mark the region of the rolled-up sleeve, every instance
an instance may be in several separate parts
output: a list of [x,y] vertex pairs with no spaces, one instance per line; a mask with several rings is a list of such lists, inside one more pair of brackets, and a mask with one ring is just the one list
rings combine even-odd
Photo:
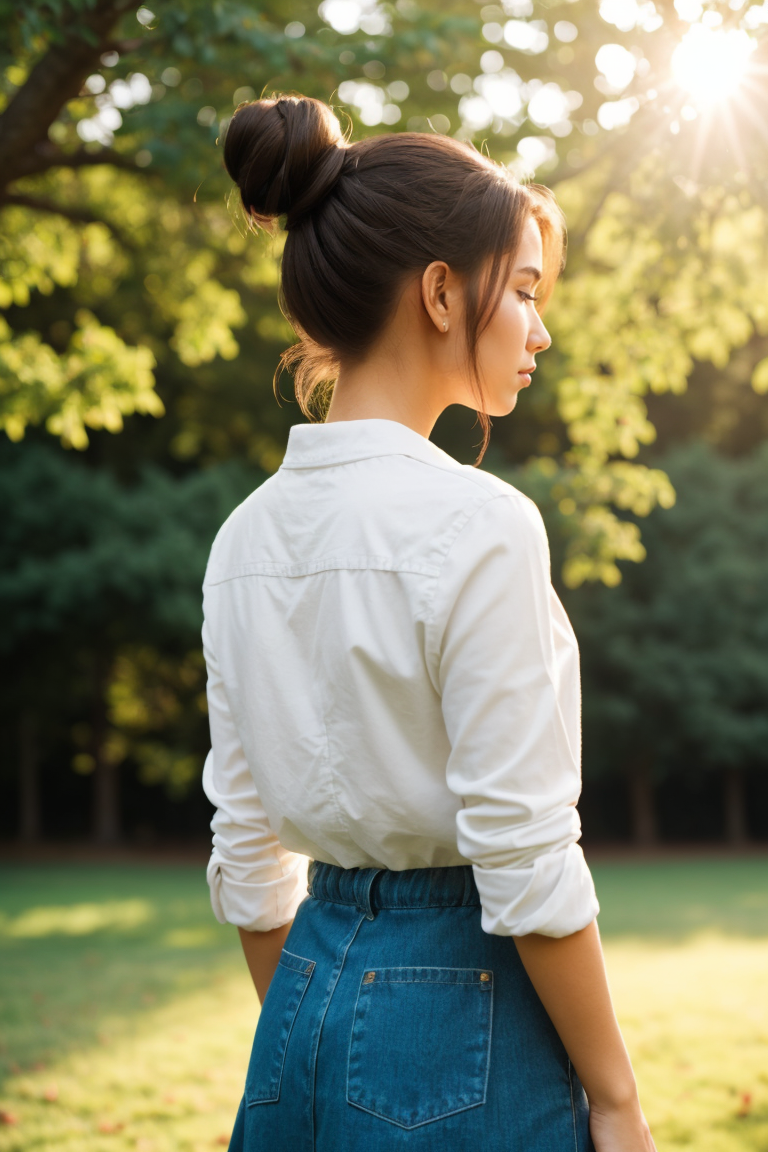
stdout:
[[457,842],[460,853],[471,862],[482,904],[482,928],[490,934],[566,936],[587,926],[599,912],[593,881],[578,840],[582,830],[576,804],[581,792],[581,735],[578,649],[569,621],[551,584],[549,550],[541,514],[529,499],[514,491],[491,497],[462,524],[445,557],[436,585],[431,619],[436,673],[450,749],[446,783],[462,803],[457,815]]
[[212,907],[217,920],[251,930],[266,931],[291,922],[300,902],[307,894],[308,857],[285,850],[270,827],[242,748],[228,702],[224,684],[211,642],[207,622],[203,626],[203,647],[208,672],[207,693],[211,740],[211,748],[203,770],[203,790],[216,809],[211,823],[213,847],[207,871]]

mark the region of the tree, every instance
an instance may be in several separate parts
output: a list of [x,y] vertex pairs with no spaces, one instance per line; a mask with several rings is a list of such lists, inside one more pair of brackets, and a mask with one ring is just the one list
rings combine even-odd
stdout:
[[[766,24],[757,5],[672,5],[513,0],[481,6],[462,0],[293,4],[289,23],[281,5],[184,0],[157,13],[128,0],[53,0],[0,9],[0,424],[17,443],[7,460],[27,478],[4,489],[18,543],[6,547],[0,579],[23,626],[6,688],[5,718],[26,771],[26,829],[36,831],[35,764],[55,746],[84,773],[104,760],[180,790],[198,747],[198,638],[199,576],[210,536],[237,496],[223,498],[202,529],[176,499],[198,490],[204,505],[221,462],[242,461],[245,475],[267,475],[278,467],[296,407],[275,405],[271,381],[280,351],[293,339],[275,299],[282,240],[249,235],[221,165],[220,141],[234,106],[267,90],[299,90],[333,102],[355,135],[405,130],[449,132],[555,187],[570,221],[569,266],[546,319],[555,340],[512,418],[497,421],[484,467],[501,472],[528,462],[512,481],[531,486],[551,514],[555,575],[567,584],[627,581],[656,542],[657,516],[677,516],[665,451],[694,432],[734,454],[750,452],[768,436],[768,344],[765,151],[761,136],[766,103]],[[711,32],[721,52],[742,49],[742,90],[709,103],[696,75],[711,87],[727,73],[701,56]],[[470,414],[454,407],[439,420],[434,437],[458,458],[472,461]],[[133,557],[135,599],[100,562],[98,536]],[[636,800],[652,822],[652,775],[667,764],[654,743],[651,769],[635,768]],[[617,630],[641,631],[635,616],[619,617],[622,598],[586,587],[584,605],[610,603]],[[168,502],[168,512],[133,513],[151,490]],[[617,710],[610,729],[622,749],[625,699],[610,695]],[[173,628],[158,623],[163,597],[178,600]],[[39,574],[50,557],[59,582],[58,602]],[[191,583],[170,578],[187,548]],[[39,453],[44,428],[54,441],[45,463]],[[581,643],[589,676],[592,641]]]
[[619,587],[592,586],[564,596],[583,652],[585,766],[588,775],[626,773],[636,841],[649,842],[658,836],[653,801],[653,784],[665,776],[719,772],[723,781],[723,833],[731,843],[743,843],[749,834],[745,792],[746,772],[768,770],[768,715],[764,706],[768,693],[768,494],[768,444],[741,459],[726,458],[700,442],[671,450],[661,462],[677,488],[678,499],[673,509],[650,514],[644,528],[647,556],[643,564],[625,567]]
[[[262,5],[258,11],[232,3],[213,6],[190,0],[165,11],[160,22],[136,0],[73,0],[3,10],[5,107],[0,114],[0,195],[5,239],[0,304],[12,311],[0,334],[0,424],[12,439],[19,439],[28,425],[42,423],[66,445],[85,448],[89,429],[120,430],[131,412],[161,416],[165,408],[155,389],[155,368],[169,350],[188,369],[239,353],[233,330],[246,322],[240,294],[267,287],[274,298],[273,260],[245,244],[226,212],[223,195],[228,191],[214,147],[233,105],[256,91],[244,83],[233,89],[232,75],[261,86],[277,73],[276,82],[301,75],[307,90],[329,96],[340,71],[336,33],[321,21],[312,5],[294,6],[318,37],[310,39],[297,19],[285,29],[280,5]],[[405,69],[429,51],[446,51],[471,21],[423,15],[414,36],[405,36],[395,49]],[[35,293],[50,294],[58,289],[64,293],[46,334],[23,325]],[[264,339],[291,339],[273,298],[259,333]],[[379,38],[360,52],[364,62],[381,45],[391,61],[390,41]]]
[[93,774],[93,832],[96,839],[108,843],[120,836],[118,768],[130,752],[140,763],[148,760],[146,737],[176,728],[177,754],[157,757],[144,774],[166,775],[172,788],[179,783],[179,765],[189,754],[173,697],[197,696],[205,689],[200,644],[202,582],[210,544],[224,518],[265,476],[237,465],[220,467],[178,479],[148,467],[130,487],[51,446],[7,446],[0,454],[0,502],[5,510],[0,529],[0,603],[5,624],[0,642],[8,673],[5,711],[18,710],[22,830],[29,836],[39,833],[37,765],[44,741],[43,727],[51,728],[55,716],[79,706],[80,715],[74,727],[75,770]]

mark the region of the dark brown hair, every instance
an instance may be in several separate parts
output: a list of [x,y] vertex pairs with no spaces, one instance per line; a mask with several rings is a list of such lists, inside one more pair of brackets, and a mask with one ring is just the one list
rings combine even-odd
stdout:
[[359,360],[369,351],[393,314],[404,282],[436,260],[445,261],[465,282],[467,357],[484,438],[476,464],[482,459],[491,433],[478,366],[478,341],[499,305],[526,219],[534,217],[542,234],[544,265],[538,308],[545,307],[564,264],[565,234],[563,216],[550,190],[538,184],[521,185],[507,168],[479,152],[473,145],[443,135],[407,132],[378,135],[349,145],[330,106],[301,95],[278,95],[239,105],[231,121],[224,144],[224,162],[230,176],[239,186],[243,206],[253,225],[274,233],[275,220],[284,214],[287,233],[281,267],[280,306],[300,339],[283,353],[274,380],[286,366],[293,371],[297,399],[304,414],[313,420],[323,411],[343,360]]

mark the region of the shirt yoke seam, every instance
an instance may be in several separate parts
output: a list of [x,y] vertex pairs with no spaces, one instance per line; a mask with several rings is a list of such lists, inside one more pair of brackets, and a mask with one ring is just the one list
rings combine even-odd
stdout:
[[226,569],[222,575],[215,576],[207,575],[203,586],[213,586],[252,575],[260,575],[270,577],[298,579],[335,570],[386,571],[401,574],[408,574],[434,577],[438,571],[436,567],[426,562],[419,563],[411,561],[399,563],[385,557],[364,555],[355,557],[329,557],[321,560],[304,562],[297,564],[282,564],[272,561],[255,562],[236,566]]

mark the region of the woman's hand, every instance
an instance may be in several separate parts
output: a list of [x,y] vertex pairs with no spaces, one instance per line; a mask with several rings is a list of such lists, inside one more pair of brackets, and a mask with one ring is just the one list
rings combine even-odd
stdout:
[[266,931],[250,931],[242,928],[238,929],[247,964],[261,1005],[262,1004],[280,958],[281,951],[293,922],[275,929]]
[[640,1105],[635,1077],[612,1004],[597,923],[594,919],[587,927],[560,939],[534,933],[515,938],[522,962],[570,1057],[590,1104],[590,1129],[596,1152],[657,1152]]
[[656,1152],[656,1147],[638,1099],[636,1098],[629,1103],[617,1107],[603,1108],[590,1104],[590,1131],[596,1152]]

